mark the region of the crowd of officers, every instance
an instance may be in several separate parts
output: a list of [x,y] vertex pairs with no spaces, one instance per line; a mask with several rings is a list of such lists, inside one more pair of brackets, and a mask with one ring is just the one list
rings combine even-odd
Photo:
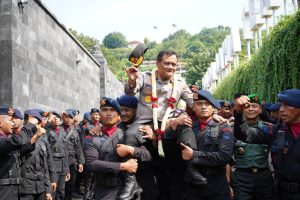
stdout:
[[[125,85],[125,94],[116,99],[105,97],[101,99],[99,108],[94,108],[83,114],[83,121],[79,121],[80,111],[75,109],[67,109],[62,112],[51,111],[47,112],[39,109],[26,110],[23,114],[20,110],[4,106],[0,106],[0,199],[11,200],[47,200],[79,198],[87,199],[128,200],[132,199],[153,200],[194,200],[198,199],[217,200],[229,199],[244,200],[300,200],[300,89],[288,89],[277,94],[278,102],[272,105],[262,102],[258,94],[237,94],[232,102],[215,100],[210,92],[194,87],[188,87],[183,80],[174,77],[178,60],[177,54],[172,51],[162,51],[157,56],[155,80],[150,72],[140,73],[136,67],[127,68],[128,81]],[[185,110],[174,109],[168,117],[165,130],[153,130],[153,107],[157,108],[158,124],[161,126],[166,110],[181,99],[185,100],[187,105]],[[151,98],[154,81],[157,92],[157,99]],[[160,139],[164,155],[158,153]],[[174,100],[169,100],[173,90],[175,93]]]

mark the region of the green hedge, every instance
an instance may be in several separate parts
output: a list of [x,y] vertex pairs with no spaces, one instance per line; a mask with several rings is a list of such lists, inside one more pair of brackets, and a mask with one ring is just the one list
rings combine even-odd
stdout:
[[214,92],[214,96],[219,99],[225,99],[229,100],[233,99],[234,94],[239,92],[254,93],[258,93],[266,101],[274,102],[277,100],[276,95],[279,92],[289,88],[300,88],[300,10],[294,15],[285,17],[274,27],[270,33],[270,35],[263,38],[263,46],[254,54],[249,62],[242,64],[238,68],[233,70],[227,77],[220,82]]

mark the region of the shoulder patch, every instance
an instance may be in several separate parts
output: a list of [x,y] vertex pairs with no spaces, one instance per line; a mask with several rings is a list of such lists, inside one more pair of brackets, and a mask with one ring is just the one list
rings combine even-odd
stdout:
[[88,135],[83,138],[85,139],[92,139],[92,136],[90,135]]
[[228,132],[224,132],[223,135],[223,139],[226,140],[231,140],[233,136],[231,132],[232,131]]

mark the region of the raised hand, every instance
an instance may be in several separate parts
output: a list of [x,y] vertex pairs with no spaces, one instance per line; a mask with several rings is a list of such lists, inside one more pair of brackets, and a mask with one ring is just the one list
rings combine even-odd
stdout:
[[250,105],[250,99],[246,96],[242,96],[236,99],[235,100],[235,109],[238,111],[240,111],[244,109],[249,107]]
[[128,81],[129,85],[134,85],[136,80],[138,77],[138,70],[137,68],[132,66],[133,67],[125,68],[124,67],[125,73],[126,71],[128,77]]

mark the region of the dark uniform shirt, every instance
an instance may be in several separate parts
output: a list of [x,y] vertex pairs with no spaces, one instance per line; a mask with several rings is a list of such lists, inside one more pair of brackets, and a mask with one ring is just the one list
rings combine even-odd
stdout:
[[[121,159],[116,152],[116,148],[117,144],[123,143],[124,139],[124,134],[121,129],[117,128],[112,136],[110,136],[112,140],[108,143],[109,135],[102,131],[102,135],[93,137],[89,135],[85,137],[84,142],[84,154],[86,161],[86,169],[96,175],[96,187],[95,191],[96,199],[116,199],[116,196],[119,189],[124,183],[124,179],[123,175],[120,170]],[[102,146],[106,144],[104,149]]]
[[59,126],[57,134],[53,128],[49,129],[46,133],[46,136],[50,146],[53,158],[53,165],[54,163],[55,172],[62,172],[62,175],[65,175],[70,172],[69,171],[68,151],[67,149],[68,149],[66,137],[66,134],[62,127],[60,127]]
[[64,135],[66,135],[67,142],[68,146],[68,152],[69,164],[72,165],[80,164],[84,164],[85,160],[84,159],[80,141],[79,135],[74,126],[67,127],[63,126],[63,130],[65,131]]
[[288,198],[288,195],[294,196],[294,199],[300,198],[300,136],[296,139],[292,132],[292,130],[287,126],[283,124],[274,134],[274,140],[272,146],[272,159],[275,171],[275,175],[279,182],[278,189],[280,193],[286,193],[286,196],[283,196],[282,199]]
[[0,164],[1,162],[0,169],[0,195],[1,199],[18,200],[18,194],[21,174],[20,165],[20,154],[21,150],[25,154],[30,152],[34,150],[34,146],[29,141],[32,136],[35,133],[36,129],[35,127],[31,130],[24,130],[23,128],[20,134],[7,136],[1,133],[0,134]]
[[[51,184],[49,175],[48,158],[47,148],[45,142],[46,138],[41,136],[35,144],[35,150],[28,154],[21,157],[21,177],[22,177],[21,181],[20,194],[39,194],[44,192],[51,193]],[[30,130],[34,126],[32,123],[28,123],[23,127]]]
[[208,123],[204,130],[200,130],[200,126],[197,117],[193,122],[193,130],[196,135],[198,150],[193,152],[192,161],[193,165],[197,166],[197,168],[203,176],[207,178],[207,185],[199,186],[194,187],[194,191],[200,191],[199,194],[203,197],[207,196],[224,195],[229,195],[229,186],[226,177],[225,171],[225,167],[230,161],[233,153],[234,141],[232,130],[229,125],[225,124],[226,123],[220,125],[212,119]]

